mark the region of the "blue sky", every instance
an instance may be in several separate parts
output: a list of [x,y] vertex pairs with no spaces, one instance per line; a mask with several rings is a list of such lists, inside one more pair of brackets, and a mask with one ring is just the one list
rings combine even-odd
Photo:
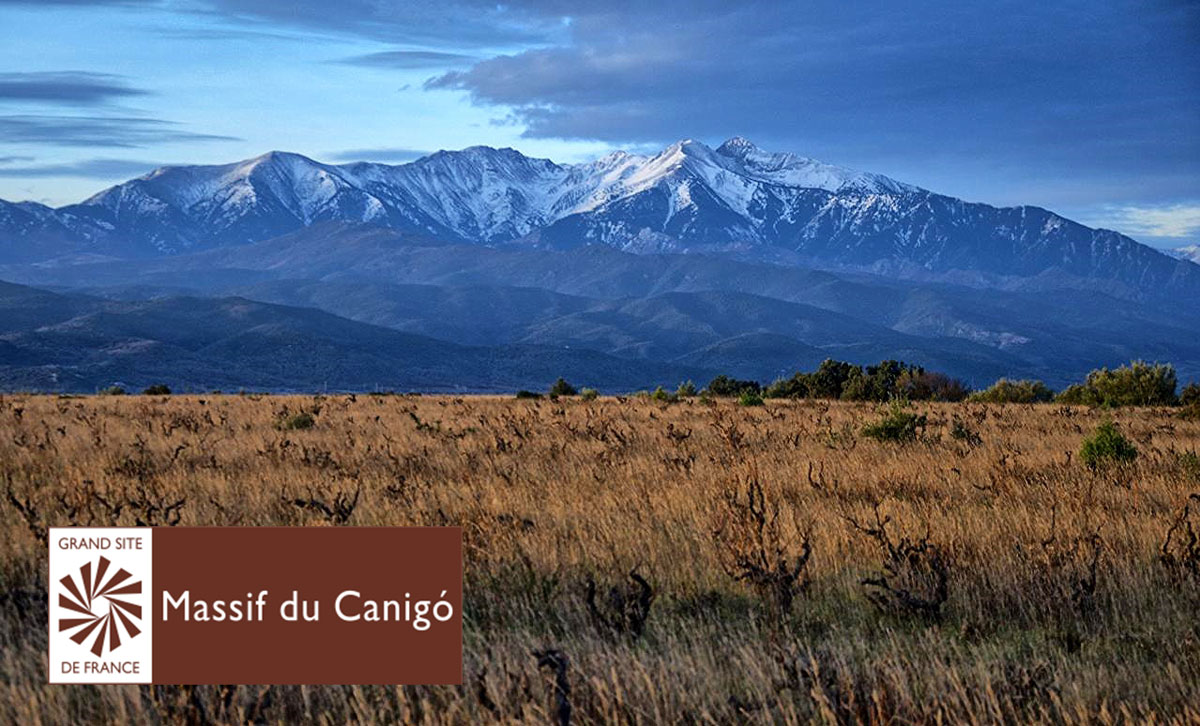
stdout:
[[764,147],[873,171],[977,202],[1042,205],[1089,224],[1114,228],[1151,244],[1171,246],[1200,241],[1200,5],[1191,1],[1021,2],[961,0],[917,3],[825,1],[793,2],[517,2],[346,0],[0,0],[0,197],[65,204],[164,163],[222,163],[282,148],[329,162],[362,159],[399,162],[431,150],[486,144],[569,162],[617,149],[651,150],[686,136],[714,143],[742,134]]

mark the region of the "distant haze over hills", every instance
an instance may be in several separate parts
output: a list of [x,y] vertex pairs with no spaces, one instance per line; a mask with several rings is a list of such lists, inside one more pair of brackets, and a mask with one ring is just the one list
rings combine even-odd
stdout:
[[[607,384],[632,388],[667,382],[653,377],[723,372],[767,379],[830,356],[865,362],[893,356],[941,368],[981,385],[1000,375],[1029,375],[1061,383],[1096,367],[1139,357],[1174,361],[1185,377],[1200,371],[1200,267],[1186,247],[1171,257],[1112,231],[1091,229],[1034,206],[998,208],[947,197],[876,174],[853,171],[791,154],[766,152],[740,137],[714,148],[683,140],[654,155],[618,153],[571,166],[487,146],[437,153],[407,164],[324,164],[296,154],[275,152],[231,165],[166,167],[63,208],[0,201],[0,279],[57,289],[53,306],[28,288],[11,287],[5,309],[15,322],[0,338],[0,382],[74,380],[79,388],[104,379],[106,364],[129,378],[141,369],[167,372],[162,345],[174,326],[195,327],[254,309],[257,322],[245,340],[295,356],[302,340],[332,362],[378,345],[385,362],[366,368],[331,364],[333,387],[361,387],[370,376],[393,370],[396,386],[494,390],[523,383],[519,366],[480,383],[480,365],[437,376],[413,369],[420,361],[471,357],[438,345],[473,346],[499,362],[519,350],[562,351],[557,358],[587,381],[589,369]],[[278,388],[301,368],[290,365],[256,385],[245,360],[198,334],[177,384],[204,385],[221,366],[247,384]],[[26,315],[37,300],[63,315]],[[145,324],[100,324],[133,314]],[[61,357],[74,344],[95,354]],[[552,372],[528,370],[531,386]],[[318,319],[295,310],[323,310]]]

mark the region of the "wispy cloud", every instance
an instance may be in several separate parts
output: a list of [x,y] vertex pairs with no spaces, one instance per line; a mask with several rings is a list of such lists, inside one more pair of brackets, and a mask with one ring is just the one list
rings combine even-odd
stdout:
[[335,152],[330,156],[332,160],[341,162],[364,161],[391,162],[408,162],[432,153],[428,151],[403,148],[373,148],[371,149],[354,149]]
[[203,42],[240,41],[251,43],[274,42],[304,43],[309,44],[317,40],[334,41],[333,36],[324,36],[313,30],[301,30],[290,32],[285,29],[274,31],[220,25],[212,26],[182,27],[161,25],[148,27],[156,36]]
[[180,124],[165,120],[141,117],[25,115],[0,116],[0,137],[6,142],[82,147],[99,147],[124,148],[141,147],[157,143],[181,141],[237,141],[237,137],[192,132],[182,129]]
[[457,47],[490,48],[544,42],[562,33],[562,12],[548,13],[536,3],[497,3],[493,0],[446,0],[437,3],[419,2],[382,2],[378,0],[228,0],[193,0],[192,4],[207,16],[252,27],[290,27],[415,45],[430,46],[452,43]]
[[161,163],[126,159],[98,158],[81,160],[73,162],[48,164],[15,166],[3,165],[4,158],[29,160],[29,157],[0,157],[0,177],[18,178],[71,177],[94,179],[128,178],[144,174],[162,165]]
[[162,0],[0,0],[0,6],[36,6],[40,7],[49,6],[99,6],[103,5],[110,6],[147,6],[160,5]]
[[479,59],[474,56],[449,52],[418,50],[397,50],[378,52],[338,59],[333,62],[366,67],[393,69],[424,69],[445,68],[468,65]]
[[147,91],[132,87],[120,76],[82,71],[61,71],[57,72],[30,72],[0,73],[0,101],[36,102],[75,105],[96,105],[130,97],[148,95]]
[[1119,206],[1106,208],[1092,223],[1098,226],[1115,229],[1129,235],[1138,236],[1184,239],[1200,236],[1200,203],[1181,203],[1172,205],[1156,206]]

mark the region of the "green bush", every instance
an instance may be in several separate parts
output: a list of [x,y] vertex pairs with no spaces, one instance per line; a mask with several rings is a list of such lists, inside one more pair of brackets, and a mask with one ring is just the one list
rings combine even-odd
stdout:
[[677,402],[677,396],[663,388],[662,386],[658,386],[649,396],[652,400],[669,403]]
[[314,415],[308,412],[303,411],[293,414],[285,412],[276,420],[275,428],[279,430],[303,430],[312,428],[315,424],[315,419]]
[[560,396],[573,396],[578,394],[576,388],[569,383],[564,378],[560,377],[552,384],[549,390],[549,395],[553,397]]
[[1071,405],[1099,406],[1103,403],[1096,391],[1085,384],[1072,384],[1055,396],[1055,401],[1062,404]]
[[725,375],[719,375],[711,381],[706,388],[709,394],[720,397],[737,397],[746,391],[761,392],[761,385],[755,381],[735,379]]
[[840,381],[835,377],[817,378],[815,374],[808,379],[807,383],[813,397],[830,398],[835,389],[841,390],[837,398],[848,401],[887,401],[894,388],[895,380],[889,381],[878,376],[865,375],[860,367],[852,367],[845,379]]
[[697,389],[694,383],[690,379],[680,384],[676,390],[675,395],[680,398],[689,398],[697,395]]
[[1184,387],[1179,396],[1179,402],[1183,409],[1178,416],[1187,421],[1200,421],[1200,383],[1191,383]]
[[1140,361],[1134,361],[1130,365],[1113,370],[1102,369],[1089,374],[1086,384],[1097,391],[1103,402],[1116,406],[1149,406],[1172,405],[1176,402],[1177,375],[1173,366],[1169,364],[1150,364]]
[[126,395],[127,391],[121,386],[114,385],[106,388],[101,389],[98,391],[98,395],[113,396],[117,396]]
[[1084,464],[1093,469],[1112,463],[1125,463],[1133,461],[1137,457],[1138,451],[1119,430],[1116,424],[1110,420],[1101,424],[1090,437],[1085,438],[1080,453],[1080,457]]
[[1174,367],[1169,364],[1151,364],[1136,360],[1129,365],[1112,370],[1105,368],[1094,370],[1088,375],[1084,383],[1069,387],[1056,399],[1063,403],[1074,404],[1112,406],[1148,406],[1173,405],[1176,401],[1175,390],[1178,383]]
[[1001,378],[989,388],[970,395],[969,400],[974,402],[997,403],[1036,403],[1049,402],[1054,399],[1054,391],[1041,381],[1037,380],[1009,380],[1005,378]]
[[586,388],[586,387],[580,390],[580,399],[586,401],[592,401],[597,399],[599,394],[597,390],[593,388]]
[[887,360],[865,368],[838,361],[826,360],[814,375],[813,384],[814,396],[831,398],[835,388],[840,388],[839,399],[851,401],[887,401],[897,396],[900,380],[907,380],[924,373],[924,369],[895,360]]
[[764,401],[761,395],[757,391],[746,390],[739,396],[739,405],[744,406],[764,406]]
[[798,372],[786,379],[778,379],[770,384],[764,391],[763,395],[768,398],[807,398],[809,394],[808,379],[809,374]]
[[540,399],[543,397],[542,394],[526,390],[520,390],[515,394],[515,398],[520,399]]
[[1179,395],[1179,404],[1185,407],[1200,407],[1200,383],[1193,382],[1184,387]]
[[827,359],[812,373],[798,372],[789,377],[777,379],[763,391],[766,398],[821,398],[851,401],[869,401],[884,402],[898,398],[913,400],[961,401],[970,393],[965,384],[942,373],[926,371],[921,367],[896,360],[884,360],[878,364],[864,367],[843,361]]
[[898,378],[895,388],[894,394],[910,400],[921,400],[947,402],[959,402],[967,398],[970,392],[966,385],[960,381],[938,372],[928,372],[918,369],[915,373],[905,372]]
[[806,382],[809,397],[819,398],[836,399],[842,398],[844,389],[852,377],[863,375],[861,367],[847,362],[827,359],[821,363],[816,371],[809,375]]
[[148,387],[142,391],[143,395],[171,395],[171,390],[167,385],[161,384],[157,384]]
[[919,431],[923,432],[927,424],[927,417],[906,411],[903,402],[895,401],[890,407],[887,413],[874,423],[865,425],[862,429],[862,435],[881,441],[906,443],[916,440]]

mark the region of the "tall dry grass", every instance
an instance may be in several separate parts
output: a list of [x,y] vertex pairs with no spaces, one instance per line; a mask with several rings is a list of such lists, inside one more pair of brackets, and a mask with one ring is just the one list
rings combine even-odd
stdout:
[[[1200,502],[1181,520],[1190,493],[1200,491],[1200,426],[1165,409],[1098,412],[1053,405],[922,404],[929,423],[920,439],[908,445],[873,441],[858,432],[880,414],[870,405],[772,401],[761,409],[693,400],[675,404],[629,399],[515,401],[490,397],[356,396],[63,397],[7,395],[0,400],[0,482],[4,549],[0,556],[0,721],[25,724],[81,722],[236,723],[240,722],[581,723],[1197,723],[1200,719],[1200,578],[1186,568],[1186,526],[1200,530]],[[46,526],[160,525],[462,525],[465,532],[465,684],[460,687],[74,687],[45,685]],[[1141,451],[1131,466],[1092,470],[1075,460],[1084,435],[1111,416]],[[301,412],[313,414],[312,428],[287,428]]]

